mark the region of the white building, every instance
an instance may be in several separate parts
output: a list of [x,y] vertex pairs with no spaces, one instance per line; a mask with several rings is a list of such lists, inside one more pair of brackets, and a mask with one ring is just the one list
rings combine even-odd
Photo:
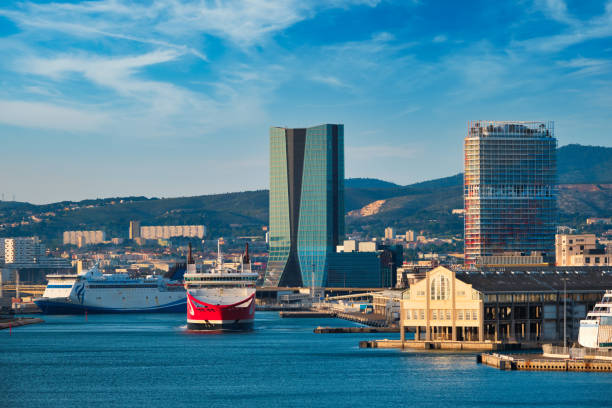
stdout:
[[64,231],[63,236],[63,241],[64,245],[70,244],[79,246],[101,243],[105,241],[105,233],[99,229],[94,231]]
[[584,257],[580,257],[580,255],[588,254],[589,250],[593,250],[597,248],[595,234],[578,234],[574,235],[566,234],[558,234],[555,236],[556,262],[556,266],[579,266],[583,265]]
[[28,237],[24,238],[3,238],[4,263],[9,264],[30,264],[39,262],[40,259],[45,257],[45,248],[37,237]]
[[392,227],[388,227],[386,228],[385,229],[385,239],[387,240],[391,240],[395,238],[395,232],[393,228]]
[[140,237],[144,239],[168,239],[174,237],[196,237],[202,239],[205,235],[206,229],[204,225],[184,225],[180,226],[144,226],[140,227]]
[[415,238],[415,234],[413,230],[407,230],[405,236],[405,240],[408,242],[414,242]]

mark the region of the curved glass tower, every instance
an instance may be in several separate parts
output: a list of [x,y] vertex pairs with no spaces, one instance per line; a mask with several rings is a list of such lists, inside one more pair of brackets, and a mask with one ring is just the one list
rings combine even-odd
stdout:
[[274,127],[270,129],[270,222],[269,239],[270,245],[269,256],[264,285],[269,286],[326,286],[327,280],[328,256],[344,238],[344,160],[343,125],[326,124],[310,128],[292,129]]

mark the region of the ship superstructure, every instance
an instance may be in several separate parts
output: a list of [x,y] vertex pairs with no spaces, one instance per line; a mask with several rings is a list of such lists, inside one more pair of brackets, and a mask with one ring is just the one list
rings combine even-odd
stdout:
[[184,278],[187,295],[187,326],[189,330],[247,330],[252,329],[255,315],[255,286],[258,275],[251,271],[251,264],[247,244],[245,252],[241,258],[240,269],[224,265],[221,250],[222,240],[218,240],[218,255],[215,267],[207,271],[197,271],[193,260],[190,256]]
[[150,275],[142,278],[134,278],[125,273],[115,274],[103,274],[98,267],[94,266],[83,275],[73,274],[57,274],[47,275],[48,284],[42,297],[34,300],[35,304],[46,314],[82,314],[87,312],[94,313],[145,313],[156,312],[179,313],[186,311],[186,296],[182,281],[183,270],[175,270],[171,276]]
[[596,304],[592,311],[588,313],[586,319],[580,321],[580,325],[578,341],[581,346],[589,348],[608,349],[612,349],[612,290],[607,290],[600,302]]

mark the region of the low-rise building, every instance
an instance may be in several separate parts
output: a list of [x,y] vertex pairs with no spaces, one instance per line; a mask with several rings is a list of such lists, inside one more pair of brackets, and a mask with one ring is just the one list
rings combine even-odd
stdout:
[[574,261],[573,257],[577,255],[584,255],[590,250],[597,248],[596,238],[595,234],[557,234],[555,237],[555,246],[556,266],[580,266],[575,263],[583,264],[584,258],[578,258]]
[[601,298],[606,290],[612,289],[612,272],[593,268],[582,269],[578,268],[555,271],[548,269],[529,271],[470,271],[455,272],[442,266],[427,272],[403,292],[401,311],[401,330],[403,335],[408,328],[416,332],[415,339],[427,340],[504,341],[554,341],[563,339],[564,327],[564,315],[567,322],[567,336],[571,339],[577,339],[579,323]]
[[69,244],[74,245],[81,247],[82,246],[101,243],[105,241],[105,233],[100,230],[93,230],[89,231],[64,231],[63,236],[63,242],[65,246]]
[[177,237],[198,238],[203,239],[207,230],[204,225],[184,225],[172,226],[165,225],[161,226],[140,226],[140,237],[144,239],[167,239]]

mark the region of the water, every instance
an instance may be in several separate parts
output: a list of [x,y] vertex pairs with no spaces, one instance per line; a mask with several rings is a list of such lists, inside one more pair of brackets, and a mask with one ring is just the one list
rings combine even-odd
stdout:
[[397,334],[315,334],[311,331],[318,325],[346,326],[352,323],[331,319],[280,319],[276,312],[257,312],[256,331],[249,333],[217,334],[191,334],[184,332],[184,315],[90,315],[86,322],[84,316],[45,316],[46,323],[17,328],[11,334],[6,330],[0,332],[0,407],[98,406],[163,407],[298,407],[325,406],[344,407],[397,407],[410,405],[416,407],[489,407],[493,406],[584,407],[606,407],[612,405],[612,373],[506,372],[476,364],[474,354],[441,353],[430,354],[358,348],[358,341],[376,338],[397,338]]

